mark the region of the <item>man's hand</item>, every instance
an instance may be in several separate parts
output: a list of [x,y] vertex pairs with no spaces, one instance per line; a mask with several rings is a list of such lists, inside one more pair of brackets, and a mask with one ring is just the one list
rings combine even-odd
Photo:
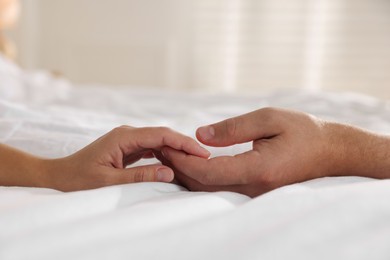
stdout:
[[373,134],[354,127],[324,121],[307,114],[288,110],[271,108],[265,108],[250,113],[197,129],[197,138],[203,143],[210,146],[221,147],[253,141],[253,149],[244,153],[233,156],[224,156],[208,159],[195,156],[166,147],[162,151],[163,157],[159,156],[163,163],[174,167],[176,171],[175,177],[178,181],[191,190],[206,191],[218,191],[223,190],[239,192],[253,197],[281,186],[324,176],[347,175],[357,175],[382,178],[389,177],[390,167],[390,138]]
[[155,164],[129,168],[125,167],[143,158],[149,158],[153,156],[153,152],[158,152],[163,147],[167,147],[200,157],[208,158],[210,153],[199,145],[195,140],[164,127],[146,128],[135,128],[127,126],[122,126],[115,129],[103,136],[81,150],[67,157],[56,159],[43,159],[0,144],[0,160],[2,167],[0,175],[0,185],[15,186],[28,186],[52,188],[64,191],[71,191],[96,188],[111,185],[138,182],[171,182],[175,176],[173,170],[166,166]]

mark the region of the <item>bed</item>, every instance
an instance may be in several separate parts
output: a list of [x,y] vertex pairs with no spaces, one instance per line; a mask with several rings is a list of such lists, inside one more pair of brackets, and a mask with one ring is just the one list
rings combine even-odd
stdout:
[[[0,187],[0,259],[229,259],[390,259],[390,181],[353,177],[317,179],[280,188],[253,199],[240,194],[229,192],[191,192],[176,184],[152,183],[129,184],[84,191],[65,193],[51,189],[16,187]],[[277,106],[301,110],[324,118],[353,124],[382,133],[390,133],[390,103],[354,93],[312,93],[287,91],[263,95],[217,95],[131,88],[109,88],[105,86],[89,86],[77,87],[65,80],[56,78],[45,72],[27,72],[4,59],[0,59],[0,141],[38,155],[52,158],[69,155],[118,125],[148,126],[165,125],[192,136],[198,126],[267,106]],[[212,149],[212,156],[237,153],[248,149],[248,144],[226,148]]]

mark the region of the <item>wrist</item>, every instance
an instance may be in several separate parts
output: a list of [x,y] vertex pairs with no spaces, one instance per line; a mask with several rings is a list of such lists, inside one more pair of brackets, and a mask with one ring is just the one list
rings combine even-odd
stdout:
[[50,173],[49,167],[51,160],[51,159],[33,157],[31,163],[32,167],[31,168],[31,173],[28,175],[32,177],[31,181],[30,179],[31,185],[28,185],[34,187],[51,188]]
[[63,162],[66,160],[66,156],[65,158],[49,159],[44,159],[40,161],[40,177],[37,186],[41,187],[54,189],[59,190],[63,190],[62,185],[63,187],[64,181],[64,174],[67,170],[67,166],[68,166],[66,162]]
[[327,127],[329,163],[328,176],[357,176],[377,178],[390,178],[390,138],[385,136],[376,134],[356,127],[335,123],[328,123]]

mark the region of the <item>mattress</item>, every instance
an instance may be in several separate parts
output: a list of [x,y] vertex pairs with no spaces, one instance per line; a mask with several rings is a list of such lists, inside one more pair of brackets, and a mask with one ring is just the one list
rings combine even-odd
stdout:
[[[45,188],[0,187],[0,259],[263,259],[390,259],[390,181],[356,177],[335,177],[317,179],[282,187],[253,199],[241,194],[230,192],[192,192],[176,184],[164,183],[143,183],[120,185],[90,190],[66,193]],[[192,137],[197,127],[267,106],[275,106],[300,110],[326,119],[352,124],[381,133],[390,133],[390,107],[388,102],[355,93],[346,93],[286,91],[264,94],[239,95],[192,93],[168,90],[127,87],[117,88],[96,85],[77,86],[63,79],[55,78],[43,71],[25,71],[6,60],[0,58],[0,141],[36,155],[53,158],[69,155],[118,125],[147,126],[167,126]],[[212,156],[237,154],[250,148],[250,143],[224,148],[210,148]],[[139,164],[155,163],[153,160],[143,160]]]

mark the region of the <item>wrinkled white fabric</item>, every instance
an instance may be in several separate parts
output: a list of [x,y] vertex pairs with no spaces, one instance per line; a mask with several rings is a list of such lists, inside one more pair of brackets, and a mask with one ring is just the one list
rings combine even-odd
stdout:
[[[130,184],[85,191],[66,193],[48,189],[9,187],[0,187],[0,259],[228,259],[390,259],[390,181],[351,177],[318,179],[277,189],[254,199],[231,192],[190,192],[175,184],[151,183]],[[266,106],[278,106],[297,109],[325,118],[353,124],[382,133],[390,133],[390,108],[387,102],[351,93],[276,93],[271,95],[241,96],[191,94],[123,88],[117,89],[93,86],[75,87],[67,81],[56,79],[44,72],[26,72],[4,59],[0,59],[0,141],[38,155],[50,157],[64,156],[74,152],[116,126],[123,124],[138,126],[166,125],[193,137],[196,127]],[[249,149],[250,143],[238,146],[212,149],[213,156],[223,154],[234,154]]]

